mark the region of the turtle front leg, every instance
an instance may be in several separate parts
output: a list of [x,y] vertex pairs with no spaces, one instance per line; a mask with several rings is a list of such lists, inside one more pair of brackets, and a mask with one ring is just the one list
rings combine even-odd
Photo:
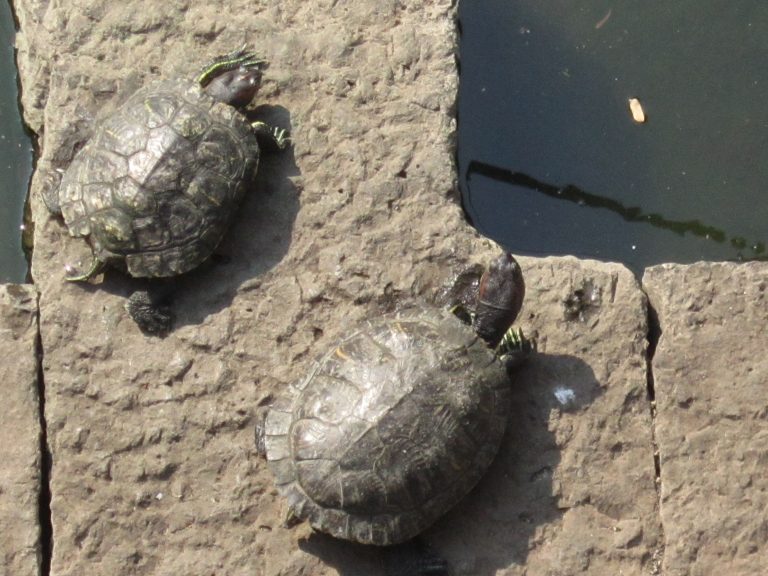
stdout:
[[41,160],[41,162],[38,166],[37,171],[40,184],[40,193],[45,205],[51,214],[56,217],[62,217],[59,194],[61,182],[64,171],[60,169],[56,169],[51,166],[50,161]]
[[261,148],[268,151],[283,151],[288,147],[291,141],[289,134],[285,129],[274,127],[260,121],[256,121],[251,124],[254,133]]
[[508,369],[508,371],[521,365],[537,351],[537,344],[538,334],[536,333],[529,337],[525,336],[521,328],[514,327],[510,327],[503,336],[495,351],[496,354]]

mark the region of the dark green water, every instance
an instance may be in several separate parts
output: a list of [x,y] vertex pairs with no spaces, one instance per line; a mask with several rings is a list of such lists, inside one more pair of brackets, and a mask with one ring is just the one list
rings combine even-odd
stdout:
[[[479,230],[520,254],[567,254],[624,262],[636,271],[654,263],[768,258],[768,81],[768,3],[763,0],[718,1],[704,0],[567,1],[563,0],[465,0],[458,5],[461,25],[461,79],[459,109],[459,168],[465,208]],[[627,99],[639,98],[648,118],[644,124],[633,122]]]
[[0,283],[12,282],[19,283],[24,282],[27,276],[28,266],[22,248],[21,238],[24,204],[32,168],[33,149],[29,135],[25,132],[18,104],[17,73],[14,57],[14,24],[8,0],[0,0],[0,193],[2,200],[2,209],[0,209]]

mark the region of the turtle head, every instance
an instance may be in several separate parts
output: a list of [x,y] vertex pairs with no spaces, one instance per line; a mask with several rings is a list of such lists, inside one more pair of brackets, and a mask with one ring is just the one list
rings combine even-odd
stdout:
[[251,102],[260,88],[263,71],[266,67],[266,61],[259,58],[253,53],[246,50],[245,46],[240,49],[228,54],[220,56],[202,70],[197,79],[204,91],[218,101],[232,106],[239,109],[244,107]]
[[473,322],[473,326],[477,334],[485,340],[491,348],[496,348],[505,334],[517,317],[522,305],[525,293],[525,285],[520,267],[514,257],[508,253],[504,253],[495,259],[483,274],[480,280],[477,293],[477,302]]

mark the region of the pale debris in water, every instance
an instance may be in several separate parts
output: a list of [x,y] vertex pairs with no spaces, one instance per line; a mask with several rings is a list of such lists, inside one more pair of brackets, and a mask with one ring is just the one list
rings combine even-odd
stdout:
[[637,98],[629,98],[629,105],[632,116],[635,122],[639,123],[643,123],[646,121],[646,117],[644,111],[640,102]]

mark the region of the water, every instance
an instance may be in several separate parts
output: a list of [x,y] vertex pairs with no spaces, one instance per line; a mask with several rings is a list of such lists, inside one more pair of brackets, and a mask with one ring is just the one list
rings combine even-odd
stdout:
[[0,283],[13,282],[18,283],[25,282],[28,270],[28,265],[22,249],[21,234],[24,207],[32,166],[33,152],[31,140],[22,123],[18,104],[17,73],[14,56],[14,23],[10,6],[6,0],[0,0],[0,193],[2,200],[2,209],[0,209]]
[[[768,6],[764,0],[744,0],[730,3],[707,0],[568,1],[564,0],[466,0],[459,3],[461,74],[459,109],[459,170],[465,208],[479,230],[516,252],[531,254],[567,254],[624,262],[634,270],[665,261],[768,258],[768,108],[765,104],[768,76]],[[643,124],[633,121],[627,101],[638,97],[648,118]]]

